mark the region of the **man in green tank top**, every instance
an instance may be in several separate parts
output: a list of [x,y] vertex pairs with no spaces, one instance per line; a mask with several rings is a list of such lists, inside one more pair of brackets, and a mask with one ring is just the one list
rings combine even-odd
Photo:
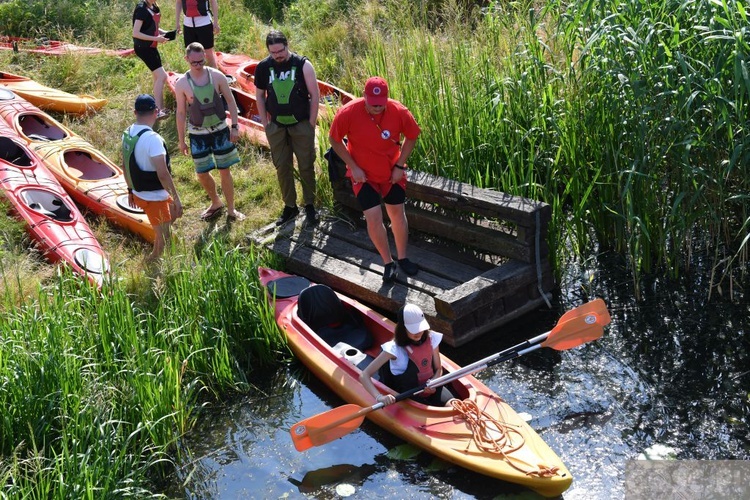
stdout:
[[257,105],[270,147],[285,208],[275,224],[281,225],[295,218],[298,213],[293,164],[293,156],[296,156],[302,188],[307,224],[316,223],[316,214],[314,206],[315,186],[315,130],[319,106],[319,92],[315,71],[309,60],[290,51],[284,34],[273,29],[266,37],[266,45],[270,55],[256,65],[255,80]]
[[[176,122],[180,149],[183,154],[190,154],[194,162],[197,178],[211,200],[211,205],[201,213],[201,220],[210,220],[220,215],[224,207],[219,197],[214,179],[209,172],[215,168],[219,171],[222,191],[226,201],[227,217],[229,221],[242,220],[246,217],[235,208],[233,179],[229,167],[240,161],[235,144],[239,136],[238,121],[238,109],[225,75],[213,68],[206,66],[206,54],[202,45],[196,42],[187,45],[185,58],[191,68],[175,83],[175,94],[177,105]],[[231,125],[227,126],[225,100],[231,119]],[[190,142],[189,147],[184,137],[187,129]]]

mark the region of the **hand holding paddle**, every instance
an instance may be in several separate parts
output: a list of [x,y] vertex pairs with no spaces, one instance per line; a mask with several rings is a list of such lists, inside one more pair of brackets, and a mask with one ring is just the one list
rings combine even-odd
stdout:
[[[603,299],[597,299],[566,312],[551,331],[530,339],[433,380],[395,396],[395,402],[401,401],[421,392],[428,388],[435,388],[446,384],[466,375],[472,374],[490,366],[513,359],[543,347],[548,347],[557,350],[567,350],[600,338],[603,333],[603,329],[610,321],[610,316]],[[346,435],[359,427],[368,413],[383,408],[387,404],[380,402],[369,407],[364,407],[354,404],[344,405],[306,419],[294,425],[290,431],[295,448],[300,452],[312,447],[322,445]]]

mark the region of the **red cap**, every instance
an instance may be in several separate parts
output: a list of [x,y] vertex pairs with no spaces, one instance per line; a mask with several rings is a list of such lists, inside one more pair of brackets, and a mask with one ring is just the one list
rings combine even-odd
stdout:
[[382,77],[370,77],[365,84],[365,91],[364,91],[366,103],[371,106],[386,106],[388,99],[388,84]]

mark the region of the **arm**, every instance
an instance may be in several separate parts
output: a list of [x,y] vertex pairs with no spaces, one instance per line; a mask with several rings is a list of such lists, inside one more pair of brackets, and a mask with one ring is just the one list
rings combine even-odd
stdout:
[[346,163],[350,170],[352,175],[352,180],[359,183],[364,182],[367,180],[365,172],[358,166],[350,154],[345,144],[341,141],[339,141],[329,136],[329,140],[333,149],[345,163]]
[[176,209],[175,218],[181,217],[183,213],[183,208],[171,175],[167,167],[165,154],[150,158],[154,167],[155,165],[157,175],[163,187],[165,188],[172,198]]
[[319,110],[320,93],[314,68],[308,59],[303,66],[303,75],[310,97],[310,123],[314,129],[317,122],[317,118]]
[[266,90],[256,87],[256,102],[262,124],[264,127],[268,125],[269,119],[266,108]]
[[[404,139],[401,149],[399,157],[396,164],[403,166],[405,166],[407,160],[410,156],[416,144],[416,139]],[[399,168],[392,168],[391,182],[395,184],[399,182],[404,175],[405,171]]]
[[156,36],[144,34],[140,30],[143,24],[143,21],[139,19],[136,19],[133,25],[133,30],[132,34],[133,38],[134,38],[146,41],[155,41],[159,43],[167,42],[168,41],[165,37],[161,36]]
[[213,27],[215,35],[220,33],[219,18],[219,13],[218,0],[210,0],[210,7],[213,19]]
[[225,98],[230,114],[231,122],[230,141],[234,143],[239,138],[238,121],[238,108],[233,94],[226,78],[221,72],[209,67],[208,70],[214,73],[213,79],[218,85],[217,91]]
[[381,394],[372,381],[372,377],[380,368],[381,366],[395,358],[386,351],[382,351],[365,369],[358,378],[368,393],[374,397],[377,402],[382,402],[387,405],[395,402],[395,397],[391,394]]
[[175,29],[177,34],[181,33],[181,29],[182,25],[181,21],[182,7],[182,0],[176,0],[175,5],[175,9],[176,13],[175,18]]
[[175,86],[175,96],[177,109],[176,112],[176,124],[178,136],[178,141],[180,150],[183,154],[188,155],[190,151],[188,146],[185,141],[187,108],[187,97],[183,88],[187,83],[184,76],[178,80]]

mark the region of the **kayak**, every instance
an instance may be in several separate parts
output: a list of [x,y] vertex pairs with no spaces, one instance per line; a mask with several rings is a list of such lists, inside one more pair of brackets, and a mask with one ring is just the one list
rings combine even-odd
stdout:
[[129,207],[126,181],[121,169],[89,143],[35,106],[6,90],[0,94],[0,116],[14,131],[42,160],[45,165],[76,202],[98,215],[103,215],[112,222],[139,235],[148,241],[153,242],[155,238],[154,230],[144,212],[139,208]]
[[[571,485],[572,476],[560,459],[531,427],[501,398],[472,375],[466,374],[446,385],[461,403],[447,407],[428,406],[407,398],[365,415],[376,424],[402,439],[446,461],[493,478],[522,485],[548,497],[558,496]],[[375,405],[375,401],[358,380],[361,372],[379,353],[381,344],[393,338],[395,324],[363,304],[320,285],[312,285],[304,278],[261,267],[259,273],[261,283],[266,287],[268,300],[274,308],[277,323],[285,335],[292,352],[310,371],[347,403],[365,406]],[[482,440],[480,434],[471,424],[471,415],[458,410],[461,406],[481,408],[484,423],[492,436],[492,447]],[[443,374],[454,372],[462,368],[441,353]],[[376,379],[375,384],[381,393],[396,393]],[[325,290],[333,297],[326,297]]]
[[15,93],[26,100],[44,110],[76,114],[85,114],[99,110],[107,103],[107,99],[101,99],[88,95],[75,95],[43,85],[29,78],[5,72],[0,72],[0,88],[5,88]]
[[[260,120],[260,116],[257,107],[257,103],[254,95],[234,87],[230,87],[238,107],[238,126],[239,134],[248,138],[252,143],[265,148],[269,148],[268,142],[263,125]],[[169,71],[168,76],[167,83],[171,91],[174,93],[176,83],[184,74]],[[226,115],[229,120],[230,114],[227,110]]]
[[16,52],[28,52],[43,55],[50,55],[57,56],[75,53],[75,54],[92,55],[105,55],[121,57],[127,57],[135,54],[134,48],[124,49],[105,49],[101,48],[80,46],[70,43],[43,38],[39,39],[5,36],[0,36],[0,50],[12,50]]
[[[255,96],[256,88],[254,82],[254,78],[255,70],[259,61],[248,56],[237,54],[229,54],[216,52],[216,57],[217,65],[221,71],[235,78],[238,85],[251,94]],[[335,109],[339,106],[347,103],[355,98],[355,96],[327,82],[317,80],[320,94],[320,110],[321,116],[332,116],[331,108]]]
[[80,275],[87,276],[92,283],[100,285],[109,268],[107,259],[99,243],[75,204],[33,151],[15,133],[6,123],[0,120],[0,191],[8,199],[12,212],[26,223],[28,232],[36,247],[48,261],[54,264],[65,263]]

